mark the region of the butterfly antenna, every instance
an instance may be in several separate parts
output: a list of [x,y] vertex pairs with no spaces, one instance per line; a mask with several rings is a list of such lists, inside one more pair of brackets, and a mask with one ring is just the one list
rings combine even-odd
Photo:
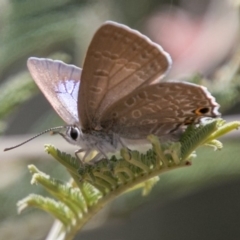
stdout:
[[23,142],[19,144],[12,147],[6,148],[5,147],[4,151],[8,151],[14,149],[23,145],[42,135],[48,132],[52,132],[52,134],[54,134],[58,132],[59,131],[55,132],[57,130],[59,130],[67,127],[65,126],[58,126],[60,127],[56,127],[48,129],[38,134]]

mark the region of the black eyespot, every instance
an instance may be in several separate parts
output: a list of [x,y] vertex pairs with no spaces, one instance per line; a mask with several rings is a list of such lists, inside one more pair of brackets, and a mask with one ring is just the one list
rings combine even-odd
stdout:
[[197,109],[192,112],[194,113],[199,116],[200,116],[209,112],[210,109],[206,107],[201,108],[201,107]]
[[200,110],[199,108],[199,112],[203,114],[208,113],[209,109],[210,108],[201,108]]
[[76,141],[79,135],[79,132],[77,128],[73,127],[71,127],[70,132],[70,137],[74,140]]

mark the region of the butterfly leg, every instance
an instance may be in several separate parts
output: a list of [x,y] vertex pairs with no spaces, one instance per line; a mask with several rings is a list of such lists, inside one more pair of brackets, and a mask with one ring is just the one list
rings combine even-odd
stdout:
[[92,165],[96,163],[101,159],[99,158],[103,155],[106,158],[108,159],[104,152],[100,151],[100,149],[97,149],[98,152],[93,158],[86,162],[86,157],[87,159],[88,155],[93,151],[89,149],[87,150],[81,149],[77,151],[76,150],[75,154],[82,152],[86,151],[85,152],[85,153],[82,159],[81,160],[78,156],[78,158],[82,165]]
[[115,134],[115,136],[114,136],[116,140],[116,142],[120,144],[121,148],[125,148],[129,151],[131,151],[131,149],[129,149],[125,143],[123,141],[119,135]]
[[[82,167],[84,166],[85,162],[85,160],[87,156],[90,152],[90,150],[80,149],[79,149],[75,151],[75,155],[76,157],[79,161]],[[85,153],[82,159],[81,160],[78,154],[82,152],[86,152]]]
[[118,140],[122,148],[127,148],[127,149],[129,148],[125,145],[120,137],[118,137]]
[[109,160],[108,156],[106,154],[102,149],[98,147],[97,150],[98,150],[98,154],[91,160],[92,163],[96,163],[100,161],[101,161],[101,157],[102,157],[107,160],[107,163],[109,164],[107,164],[110,171],[113,172],[113,167],[110,161]]
[[[80,175],[84,173],[86,169],[87,166],[91,166],[95,163],[91,161],[93,160],[89,161],[91,162],[85,162],[85,161],[87,157],[91,152],[91,150],[90,149],[86,150],[84,149],[80,149],[76,151],[75,150],[75,155],[77,159],[78,159],[80,163],[80,167],[78,171]],[[78,154],[82,152],[85,152],[83,157],[81,160]],[[98,156],[98,154],[102,155],[100,154],[102,153],[98,153],[93,159]],[[81,181],[81,178],[80,179]]]

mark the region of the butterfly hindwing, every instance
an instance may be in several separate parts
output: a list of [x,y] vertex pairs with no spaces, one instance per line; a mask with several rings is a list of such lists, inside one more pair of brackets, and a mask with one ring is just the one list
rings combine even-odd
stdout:
[[112,131],[117,133],[124,137],[131,138],[140,138],[145,137],[149,134],[154,134],[158,136],[169,135],[182,126],[194,123],[199,123],[200,119],[204,117],[212,117],[212,118],[220,116],[218,110],[219,106],[206,88],[198,85],[185,82],[173,82],[164,82],[150,85],[136,90],[113,105],[104,114],[105,118],[101,118],[101,125],[107,131],[110,127]]

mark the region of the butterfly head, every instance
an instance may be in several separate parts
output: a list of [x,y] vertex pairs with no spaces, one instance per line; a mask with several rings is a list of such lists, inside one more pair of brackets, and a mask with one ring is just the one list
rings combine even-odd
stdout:
[[83,137],[83,133],[81,129],[78,126],[74,125],[68,125],[59,131],[55,132],[52,133],[55,134],[60,134],[65,140],[71,144],[75,145],[79,145]]

